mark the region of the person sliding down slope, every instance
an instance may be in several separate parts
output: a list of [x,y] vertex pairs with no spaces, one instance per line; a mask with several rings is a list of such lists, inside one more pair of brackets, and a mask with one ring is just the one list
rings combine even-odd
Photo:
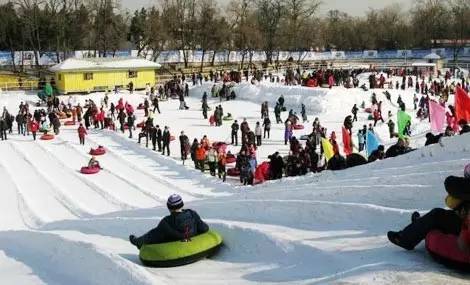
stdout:
[[[462,230],[462,226],[470,216],[470,201],[459,200],[448,196],[446,202],[451,210],[436,208],[432,210],[425,215],[421,217],[418,212],[414,212],[411,217],[412,223],[399,232],[389,231],[387,234],[388,239],[394,244],[408,250],[413,250],[426,236],[430,231],[437,230],[445,234],[449,234],[459,236]],[[464,172],[465,177],[463,179],[451,176],[447,178],[445,184],[447,188],[453,187],[463,191],[470,187],[470,165],[466,165]],[[470,247],[470,241],[462,241],[461,245],[469,249]],[[452,183],[449,181],[458,181]]]
[[145,234],[139,237],[132,234],[129,237],[129,242],[139,249],[145,244],[156,244],[176,241],[187,240],[194,236],[205,233],[209,230],[209,226],[204,222],[196,212],[190,209],[183,209],[184,204],[182,198],[177,194],[172,194],[167,201],[167,207],[171,214],[162,219],[156,227]]

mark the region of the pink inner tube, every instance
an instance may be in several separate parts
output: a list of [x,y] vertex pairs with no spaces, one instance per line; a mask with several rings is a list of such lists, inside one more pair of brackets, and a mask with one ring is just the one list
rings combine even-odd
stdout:
[[45,134],[41,136],[40,139],[43,140],[50,140],[54,139],[54,135],[50,134]]
[[100,168],[98,167],[91,167],[93,168],[86,167],[82,167],[80,171],[83,174],[95,174],[99,172],[100,170]]
[[426,248],[430,253],[438,258],[452,262],[461,263],[466,263],[469,269],[470,267],[470,254],[465,253],[459,248],[458,243],[458,236],[449,234],[445,234],[439,231],[431,231],[426,237]]
[[75,122],[71,121],[68,121],[64,122],[64,125],[67,126],[71,126],[75,125]]
[[304,126],[302,125],[294,125],[293,128],[295,130],[299,130],[304,129]]
[[91,155],[103,155],[107,152],[106,151],[104,148],[100,148],[100,147],[96,149],[91,149],[89,153]]

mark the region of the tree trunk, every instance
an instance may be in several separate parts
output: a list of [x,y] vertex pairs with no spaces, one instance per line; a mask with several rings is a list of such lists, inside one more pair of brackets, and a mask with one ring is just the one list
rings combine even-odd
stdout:
[[211,66],[214,66],[215,65],[215,61],[216,51],[213,51],[213,53],[211,61]]
[[204,48],[202,52],[202,55],[200,69],[201,74],[203,71],[204,60],[206,51]]

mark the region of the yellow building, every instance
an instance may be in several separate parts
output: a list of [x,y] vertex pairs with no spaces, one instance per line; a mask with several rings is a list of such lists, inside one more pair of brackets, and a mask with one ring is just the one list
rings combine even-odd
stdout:
[[156,81],[156,71],[160,66],[160,64],[140,58],[86,58],[82,59],[70,58],[50,68],[50,71],[54,72],[56,85],[58,92],[63,94],[72,93],[87,93],[97,91],[113,90],[117,86],[120,88],[126,88],[131,81],[135,89],[144,89],[147,84],[154,85]]

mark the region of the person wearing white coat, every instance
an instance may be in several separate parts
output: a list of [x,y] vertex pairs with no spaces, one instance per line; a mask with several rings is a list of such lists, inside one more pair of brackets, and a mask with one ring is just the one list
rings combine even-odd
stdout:
[[255,130],[256,142],[257,146],[261,146],[262,142],[262,130],[261,126],[259,122],[257,122],[256,125]]

